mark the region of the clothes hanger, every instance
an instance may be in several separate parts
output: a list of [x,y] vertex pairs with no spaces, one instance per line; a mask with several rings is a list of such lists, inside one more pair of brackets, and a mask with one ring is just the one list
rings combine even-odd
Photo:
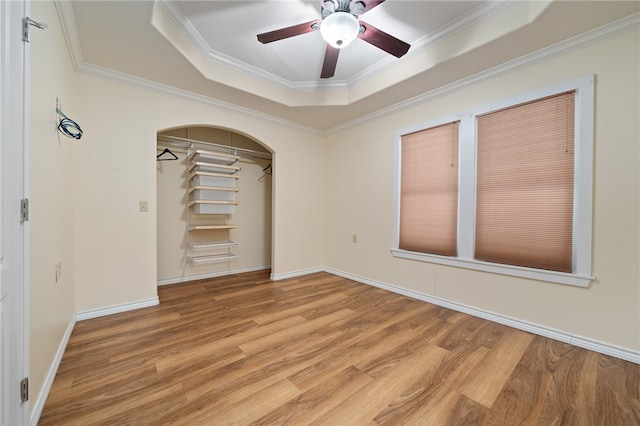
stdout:
[[[178,157],[171,151],[167,148],[165,148],[161,153],[157,155],[157,161],[167,161],[178,160]],[[166,154],[167,154],[171,156],[171,158],[161,158],[161,157]]]
[[268,165],[268,166],[263,169],[263,172],[268,175],[272,175],[272,167],[270,162]]

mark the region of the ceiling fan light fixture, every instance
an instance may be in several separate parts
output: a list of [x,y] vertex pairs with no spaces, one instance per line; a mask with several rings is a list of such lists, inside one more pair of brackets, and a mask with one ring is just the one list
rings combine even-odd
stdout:
[[329,15],[321,22],[320,31],[323,39],[332,46],[336,48],[343,48],[350,44],[357,36],[359,32],[360,26],[357,18],[348,12],[339,11]]

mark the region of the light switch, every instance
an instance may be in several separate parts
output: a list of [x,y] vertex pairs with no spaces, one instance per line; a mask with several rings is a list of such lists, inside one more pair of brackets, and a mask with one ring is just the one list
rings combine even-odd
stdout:
[[148,212],[148,201],[140,201],[139,204],[139,211],[142,212]]

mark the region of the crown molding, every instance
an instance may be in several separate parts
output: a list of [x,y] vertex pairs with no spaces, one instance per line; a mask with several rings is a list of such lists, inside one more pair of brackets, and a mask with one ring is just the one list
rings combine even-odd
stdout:
[[[173,0],[156,0],[156,5],[163,11],[208,60],[231,68],[238,71],[290,90],[302,91],[315,90],[347,90],[352,86],[361,83],[376,74],[397,64],[400,60],[390,56],[384,58],[347,80],[317,81],[309,81],[293,82],[229,56],[215,50],[211,47],[187,18],[182,13]],[[413,43],[410,50],[400,61],[405,61],[410,58],[477,23],[510,6],[519,0],[505,0],[503,1],[488,1],[431,34],[425,36]]]
[[313,134],[324,134],[321,130],[254,110],[181,89],[155,82],[87,63],[84,60],[74,14],[71,2],[62,0],[54,0],[59,17],[72,64],[75,70],[80,73],[108,79],[113,81],[177,96],[225,109],[234,111],[267,121]]
[[80,65],[84,63],[84,60],[80,43],[80,39],[78,34],[74,12],[70,1],[55,0],[54,2],[60,21],[62,25],[62,29],[66,42],[72,63],[73,67],[77,70]]
[[551,60],[555,58],[623,34],[632,31],[640,29],[640,13],[636,13],[609,24],[603,26],[510,61],[454,82],[429,91],[415,97],[357,118],[326,130],[324,134],[330,134],[356,126],[377,118],[405,110],[425,102],[461,89],[482,83],[536,64]]
[[[464,88],[483,83],[526,67],[547,61],[555,58],[640,28],[640,12],[614,22],[497,66],[422,94],[415,97],[365,115],[325,130],[303,125],[258,111],[243,107],[202,95],[86,63],[83,59],[72,9],[69,1],[55,0],[72,62],[77,71],[85,74],[92,75],[131,85],[186,98],[199,102],[249,115],[267,121],[313,134],[322,135],[332,134],[367,122],[374,119],[411,108],[417,105]],[[472,25],[477,18],[467,17],[467,25]],[[493,13],[500,11],[497,7],[493,9]]]
[[103,78],[120,83],[127,84],[136,87],[176,96],[242,114],[298,130],[313,134],[323,135],[324,132],[316,128],[303,125],[271,115],[206,96],[134,76],[91,64],[83,63],[78,66],[76,71],[82,74]]
[[202,55],[210,61],[220,64],[270,83],[275,84],[290,90],[297,90],[301,91],[310,90],[347,89],[348,85],[346,81],[313,81],[293,82],[224,54],[211,48],[211,47],[192,24],[182,13],[176,5],[174,0],[156,0],[156,6],[162,10],[197,48]]
[[443,27],[439,28],[434,32],[426,35],[411,44],[411,48],[407,55],[399,59],[389,56],[381,60],[375,64],[364,69],[347,81],[347,86],[354,86],[366,80],[376,74],[382,71],[386,68],[405,61],[412,56],[417,55],[477,23],[482,21],[506,8],[519,0],[505,0],[503,1],[488,1]]

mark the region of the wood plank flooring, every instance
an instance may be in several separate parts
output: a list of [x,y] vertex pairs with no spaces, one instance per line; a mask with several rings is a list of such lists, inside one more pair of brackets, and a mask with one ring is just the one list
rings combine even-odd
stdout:
[[40,425],[401,425],[640,425],[640,366],[324,273],[313,274],[295,279],[271,282],[267,270],[159,288],[160,306],[77,322],[40,419]]

